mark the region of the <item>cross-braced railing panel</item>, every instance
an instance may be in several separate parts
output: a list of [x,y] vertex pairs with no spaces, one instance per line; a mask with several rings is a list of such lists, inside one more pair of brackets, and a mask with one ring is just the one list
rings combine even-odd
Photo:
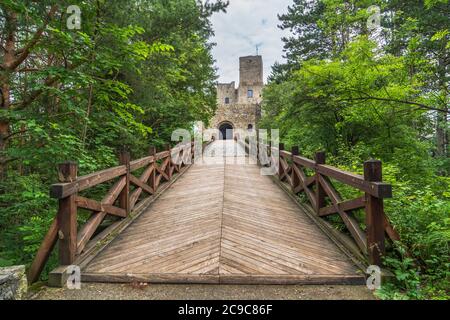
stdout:
[[[334,215],[338,215],[361,251],[367,255],[371,264],[381,265],[385,249],[385,232],[391,240],[396,241],[400,239],[398,234],[392,226],[384,212],[383,199],[392,197],[392,185],[382,182],[382,170],[380,161],[371,160],[364,163],[364,176],[348,172],[325,164],[325,153],[321,152],[316,153],[314,160],[300,156],[298,147],[294,146],[291,152],[286,151],[282,143],[279,149],[260,143],[258,149],[267,150],[267,155],[266,159],[270,159],[270,164],[274,167],[278,167],[278,179],[289,186],[293,194],[303,195],[318,217],[326,217]],[[358,196],[352,199],[344,199],[335,186],[333,180],[364,193],[364,196]],[[357,210],[365,211],[365,229],[361,228],[361,224],[354,214]],[[249,144],[241,142],[245,145],[246,150],[250,149]]]
[[[59,199],[59,206],[57,216],[49,229],[29,271],[29,279],[31,283],[37,281],[55,245],[59,240],[59,265],[70,265],[75,261],[76,257],[81,255],[107,216],[121,219],[126,218],[150,196],[154,196],[165,182],[170,182],[176,173],[181,173],[185,167],[189,166],[194,155],[194,142],[180,144],[171,150],[169,146],[165,151],[157,153],[155,148],[150,148],[149,156],[131,162],[129,152],[122,152],[119,158],[120,166],[104,170],[81,177],[77,177],[77,163],[69,162],[60,165],[58,174],[60,183],[52,185],[50,193],[53,198]],[[101,200],[92,199],[87,196],[85,191],[104,184],[112,185]],[[78,208],[91,213],[86,222],[80,227],[77,222]],[[79,194],[83,192],[84,196]]]

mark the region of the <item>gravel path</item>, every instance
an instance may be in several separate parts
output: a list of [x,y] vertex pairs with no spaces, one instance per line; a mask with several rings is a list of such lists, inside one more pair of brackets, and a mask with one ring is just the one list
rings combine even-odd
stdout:
[[365,286],[317,286],[309,285],[305,286],[299,285],[284,286],[270,285],[262,285],[258,286],[252,285],[158,285],[152,284],[148,285],[116,284],[84,284],[81,290],[76,290],[58,289],[43,287],[37,292],[30,294],[30,299],[41,300],[372,300],[376,298],[371,293]]

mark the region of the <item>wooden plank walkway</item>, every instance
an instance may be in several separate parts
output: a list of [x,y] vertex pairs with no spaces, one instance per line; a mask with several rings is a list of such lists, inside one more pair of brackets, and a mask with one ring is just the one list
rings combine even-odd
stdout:
[[[194,165],[132,224],[119,235],[82,270],[83,281],[122,282],[209,283],[275,284],[298,283],[331,284],[362,284],[365,277],[351,261],[269,177],[261,175],[259,166],[246,164],[241,149],[238,156],[232,152],[230,157],[223,157],[220,141],[216,142],[206,152],[215,156],[208,159],[204,165]],[[227,155],[238,146],[229,140],[226,144]]]

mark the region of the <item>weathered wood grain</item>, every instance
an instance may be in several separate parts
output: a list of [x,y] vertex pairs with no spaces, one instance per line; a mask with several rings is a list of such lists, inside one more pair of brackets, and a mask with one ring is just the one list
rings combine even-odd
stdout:
[[[59,261],[60,265],[71,265],[75,259],[77,247],[77,216],[76,195],[74,194],[58,200],[59,204],[57,218],[59,241]],[[77,164],[70,162],[59,165],[59,177],[62,181],[60,182],[69,182],[77,180]]]
[[29,283],[33,283],[39,280],[39,277],[44,268],[45,265],[48,260],[53,249],[58,239],[58,223],[56,217],[50,227],[41,244],[29,270],[28,271],[27,278]]

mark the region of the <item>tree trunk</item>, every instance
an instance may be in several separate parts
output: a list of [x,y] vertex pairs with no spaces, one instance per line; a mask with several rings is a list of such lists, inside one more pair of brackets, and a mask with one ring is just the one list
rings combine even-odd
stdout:
[[[6,10],[6,23],[5,27],[7,32],[2,68],[2,73],[0,78],[1,84],[1,111],[5,113],[10,109],[11,103],[11,94],[10,77],[11,71],[9,67],[14,61],[15,57],[15,47],[17,23],[17,13]],[[0,180],[6,176],[7,156],[7,150],[8,138],[10,134],[10,124],[8,118],[0,118]]]
[[84,126],[82,135],[82,139],[83,147],[85,147],[86,142],[89,119],[91,112],[93,96],[93,84],[91,84],[89,88],[89,92],[88,103],[86,113],[86,118]]
[[[436,155],[439,157],[448,157],[448,146],[449,142],[448,123],[448,114],[442,112],[438,112],[436,124]],[[447,106],[443,106],[440,108],[445,108],[448,112],[448,108]]]
[[439,60],[438,72],[439,76],[439,86],[440,86],[443,98],[442,104],[439,108],[448,112],[438,112],[436,119],[436,155],[439,157],[443,157],[445,158],[449,156],[448,150],[449,140],[449,132],[448,127],[449,123],[448,114],[449,109],[447,104],[448,100],[448,87],[446,81],[446,65],[442,56]]

